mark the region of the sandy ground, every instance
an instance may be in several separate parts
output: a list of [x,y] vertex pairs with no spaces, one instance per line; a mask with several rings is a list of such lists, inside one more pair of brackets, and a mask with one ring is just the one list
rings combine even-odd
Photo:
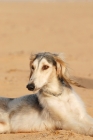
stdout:
[[[86,89],[74,87],[75,89],[84,101],[86,105],[87,110],[92,117],[93,115],[93,3],[48,3],[44,4],[44,3],[38,4],[40,3],[0,3],[0,96],[16,97],[27,94],[32,94],[26,89],[26,85],[28,81],[29,71],[29,60],[31,52],[48,51],[55,52],[64,52],[66,57],[67,62],[71,70],[71,74],[79,80],[82,85],[86,86]],[[60,130],[62,131],[55,131],[35,133],[13,134],[0,134],[0,140],[7,140],[5,139],[14,140],[44,140],[86,140],[93,140],[92,137],[80,135],[70,131]]]

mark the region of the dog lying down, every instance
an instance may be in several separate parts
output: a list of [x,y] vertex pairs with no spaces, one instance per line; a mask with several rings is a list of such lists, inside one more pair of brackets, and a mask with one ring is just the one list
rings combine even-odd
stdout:
[[93,136],[93,118],[88,115],[86,111],[85,107],[82,101],[79,97],[75,92],[71,86],[71,84],[78,86],[80,86],[79,84],[70,79],[68,72],[68,70],[66,64],[63,60],[62,56],[60,55],[46,52],[44,53],[40,53],[32,55],[31,54],[30,67],[30,75],[29,82],[27,86],[28,90],[35,91],[39,91],[34,94],[28,95],[18,98],[6,98],[0,97],[0,133],[19,132],[31,132],[35,131],[54,130],[59,129],[72,130],[78,133]]

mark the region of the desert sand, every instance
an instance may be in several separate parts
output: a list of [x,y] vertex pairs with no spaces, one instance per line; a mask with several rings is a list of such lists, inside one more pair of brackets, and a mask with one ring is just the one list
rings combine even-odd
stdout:
[[[72,76],[76,78],[78,82],[87,88],[80,88],[74,87],[75,91],[80,95],[82,99],[85,103],[88,113],[93,117],[93,2],[88,3],[78,3],[80,2],[72,3],[42,3],[32,3],[28,2],[20,3],[15,3],[17,2],[11,3],[7,2],[7,3],[0,2],[0,96],[9,97],[17,97],[21,96],[32,93],[25,88],[27,84],[29,75],[29,60],[31,52],[38,52],[43,51],[58,52],[56,53],[62,52],[65,54],[66,60],[70,68],[70,72]],[[77,134],[71,131],[59,130],[61,131],[51,131],[35,133],[28,133],[6,134],[0,134],[0,140],[93,140],[93,137]]]

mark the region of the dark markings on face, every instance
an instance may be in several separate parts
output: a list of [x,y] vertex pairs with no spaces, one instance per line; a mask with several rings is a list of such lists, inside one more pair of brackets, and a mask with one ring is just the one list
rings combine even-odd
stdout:
[[54,66],[56,67],[57,64],[53,56],[54,55],[48,52],[44,52],[46,53],[41,53],[37,54],[35,60],[38,59],[39,60],[38,63],[39,66],[40,61],[44,58],[50,63]]

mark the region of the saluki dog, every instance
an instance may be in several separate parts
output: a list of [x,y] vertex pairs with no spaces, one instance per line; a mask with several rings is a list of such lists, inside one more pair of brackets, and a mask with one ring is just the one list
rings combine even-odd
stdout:
[[71,86],[71,84],[78,86],[80,86],[78,83],[71,79],[68,73],[68,70],[67,65],[60,54],[54,54],[47,52],[43,52],[45,53],[39,53],[31,55],[30,64],[30,76],[29,81],[27,85],[28,90],[30,90],[36,92],[35,94],[28,95],[17,98],[8,98],[0,97],[0,133],[19,132],[32,132],[48,130],[64,129],[65,130],[72,130],[75,132],[82,134],[93,136],[93,118],[88,115],[86,111],[85,107],[82,101],[78,95],[75,92]]

